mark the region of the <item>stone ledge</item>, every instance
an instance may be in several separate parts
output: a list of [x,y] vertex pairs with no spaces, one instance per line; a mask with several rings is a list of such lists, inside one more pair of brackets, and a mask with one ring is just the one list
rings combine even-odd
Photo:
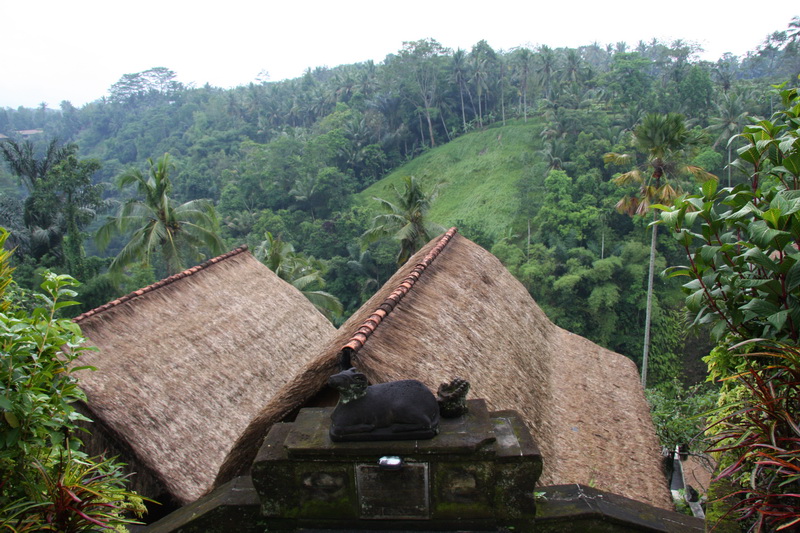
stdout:
[[664,533],[705,532],[705,524],[703,520],[678,513],[665,510],[618,495],[575,484],[542,487],[538,489],[537,510],[535,521],[537,533],[583,533],[587,531],[616,533],[641,532]]

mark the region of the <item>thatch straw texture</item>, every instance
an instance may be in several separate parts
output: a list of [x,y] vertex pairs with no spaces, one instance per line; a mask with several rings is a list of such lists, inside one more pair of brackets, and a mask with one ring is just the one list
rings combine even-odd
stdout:
[[87,395],[90,414],[123,453],[124,458],[133,462],[145,491],[161,485],[177,503],[193,502],[210,488],[216,472],[234,442],[257,413],[289,379],[295,376],[336,329],[296,290],[242,249],[121,299],[77,319],[89,343],[100,349],[82,356],[79,363],[97,366],[97,372],[82,372],[81,384]]
[[[582,483],[668,509],[672,504],[662,475],[658,445],[635,365],[623,356],[600,347],[551,323],[524,288],[494,256],[457,234],[353,355],[352,363],[374,383],[411,378],[419,379],[435,392],[440,383],[461,376],[473,385],[469,396],[486,399],[492,410],[515,409],[525,418],[542,451],[545,466],[541,484]],[[417,263],[438,243],[436,239],[419,252],[333,336],[318,355],[264,407],[237,442],[217,476],[217,484],[247,471],[269,427],[304,405],[312,404],[314,396],[324,388],[328,376],[336,372],[341,349],[349,344],[355,332],[411,273]]]

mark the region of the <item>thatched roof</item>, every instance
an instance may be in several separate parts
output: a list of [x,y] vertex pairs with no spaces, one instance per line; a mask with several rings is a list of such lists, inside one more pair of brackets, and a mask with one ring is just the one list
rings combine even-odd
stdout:
[[82,355],[79,362],[97,367],[97,372],[82,372],[81,385],[87,396],[89,413],[138,472],[134,479],[152,495],[157,485],[180,504],[195,500],[211,487],[215,474],[232,445],[261,407],[320,350],[321,343],[335,332],[334,328],[299,291],[280,279],[243,247],[75,318],[89,342],[100,350]]
[[[662,474],[658,444],[635,365],[627,358],[562,329],[550,322],[522,285],[490,253],[455,233],[451,239],[419,275],[412,274],[441,240],[433,240],[394,275],[383,288],[338,330],[316,357],[268,403],[241,436],[217,476],[217,485],[247,471],[269,427],[315,399],[325,389],[328,376],[338,371],[341,354],[352,351],[352,364],[367,375],[372,383],[411,378],[419,379],[432,389],[456,376],[470,380],[472,397],[486,399],[492,410],[514,409],[523,414],[544,456],[543,485],[582,483],[664,508],[671,508],[671,500]],[[398,291],[409,280],[413,285]]]

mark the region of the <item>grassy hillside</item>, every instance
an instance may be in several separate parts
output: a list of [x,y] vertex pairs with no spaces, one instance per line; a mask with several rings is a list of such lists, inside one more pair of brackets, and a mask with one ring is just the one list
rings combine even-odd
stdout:
[[373,203],[372,197],[380,197],[393,201],[392,185],[400,187],[402,177],[411,175],[421,180],[428,189],[436,183],[442,183],[439,195],[430,212],[430,219],[446,226],[459,223],[481,228],[489,237],[497,238],[507,230],[519,208],[519,194],[517,183],[535,159],[534,154],[541,147],[539,137],[542,125],[530,120],[526,124],[521,122],[503,127],[496,127],[462,136],[449,143],[432,149],[399,168],[358,195],[356,202],[368,206]]

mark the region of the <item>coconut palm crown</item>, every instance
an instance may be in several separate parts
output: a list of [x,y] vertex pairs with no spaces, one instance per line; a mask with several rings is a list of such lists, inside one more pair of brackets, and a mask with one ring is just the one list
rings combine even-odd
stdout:
[[303,294],[324,316],[333,322],[339,319],[343,312],[343,305],[335,296],[320,289],[326,285],[323,276],[324,262],[296,252],[292,244],[285,242],[279,237],[275,237],[267,231],[266,239],[259,244],[254,251],[254,256],[274,272],[283,280],[290,284]]
[[[674,182],[679,178],[688,174],[702,182],[716,177],[699,167],[685,163],[690,150],[694,148],[701,139],[696,133],[687,129],[683,115],[676,113],[649,113],[633,131],[634,147],[646,156],[646,163],[642,166],[637,166],[613,179],[614,183],[621,186],[634,184],[639,185],[638,193],[630,195],[626,194],[616,205],[618,211],[631,215],[645,215],[654,203],[671,203],[680,193],[680,187]],[[604,162],[619,165],[629,165],[635,162],[635,155],[611,152],[604,155]],[[651,172],[645,172],[649,168]]]
[[113,235],[132,232],[128,241],[109,266],[110,272],[120,272],[126,265],[139,261],[146,265],[151,264],[154,254],[161,254],[171,275],[185,269],[187,261],[199,261],[203,259],[202,249],[207,248],[214,256],[223,252],[223,243],[217,233],[218,222],[214,208],[209,200],[199,199],[177,205],[170,196],[172,189],[169,173],[172,167],[169,154],[165,154],[157,161],[148,158],[149,170],[146,176],[138,169],[129,170],[117,177],[117,185],[121,189],[134,184],[139,195],[122,203],[116,215],[110,218],[101,226],[96,235],[96,241],[101,248],[105,248]]
[[373,197],[379,204],[379,210],[384,211],[373,218],[372,225],[362,236],[362,244],[367,245],[385,237],[392,237],[400,242],[400,249],[397,259],[398,266],[404,264],[413,254],[434,237],[445,230],[442,226],[432,222],[427,219],[428,210],[438,194],[438,184],[430,191],[425,191],[417,179],[412,176],[403,177],[403,190],[393,186],[395,202],[381,198]]

